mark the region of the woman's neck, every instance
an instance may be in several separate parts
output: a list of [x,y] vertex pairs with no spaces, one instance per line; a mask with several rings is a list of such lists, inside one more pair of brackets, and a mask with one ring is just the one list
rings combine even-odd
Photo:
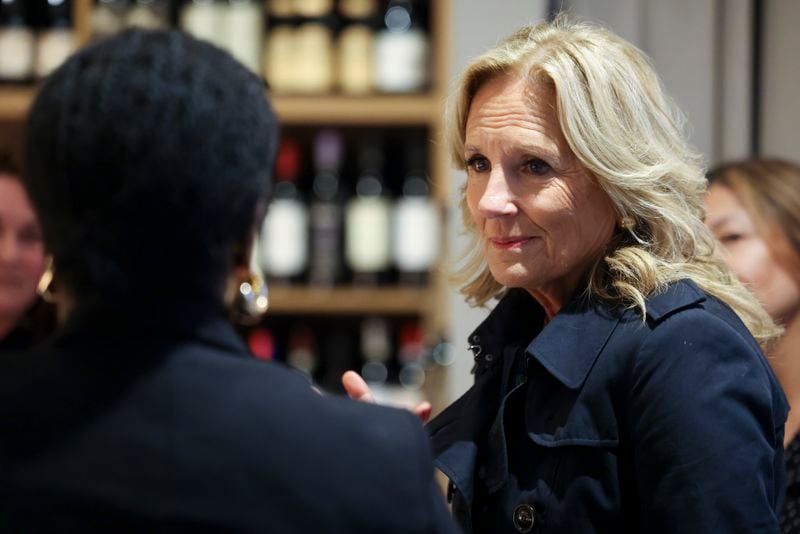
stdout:
[[784,444],[788,445],[800,432],[800,315],[796,315],[786,326],[785,332],[776,345],[771,355],[773,362],[773,368],[792,408],[790,412],[786,423]]

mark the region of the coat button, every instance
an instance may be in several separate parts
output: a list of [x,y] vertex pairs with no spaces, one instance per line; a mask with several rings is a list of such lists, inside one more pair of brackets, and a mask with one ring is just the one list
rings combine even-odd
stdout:
[[514,509],[513,516],[513,523],[517,531],[523,533],[531,532],[533,528],[535,520],[535,511],[534,507],[528,504],[520,504]]

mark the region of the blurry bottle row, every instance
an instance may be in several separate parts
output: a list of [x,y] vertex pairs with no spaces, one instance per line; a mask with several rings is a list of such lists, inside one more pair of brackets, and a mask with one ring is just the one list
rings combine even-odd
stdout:
[[376,285],[395,284],[425,285],[431,267],[435,267],[441,252],[441,209],[432,197],[427,174],[427,137],[425,129],[401,129],[388,131],[323,129],[311,132],[288,132],[281,141],[274,172],[274,193],[257,244],[254,258],[272,283],[306,283],[315,287],[330,287],[340,284]]
[[226,49],[255,72],[263,74],[274,92],[315,94],[336,92],[362,94],[373,92],[406,93],[424,91],[429,85],[428,0],[180,0],[97,0],[92,16],[92,28],[94,37],[103,37],[132,25],[154,28],[174,25]]
[[328,391],[341,392],[341,375],[348,370],[356,370],[380,394],[382,388],[398,388],[410,392],[419,391],[423,386],[432,367],[452,365],[455,357],[454,347],[439,336],[426,334],[418,318],[385,318],[376,316],[306,319],[268,315],[263,324],[242,331],[253,355],[260,359],[285,362],[308,376],[318,385]]
[[13,82],[26,82],[46,76],[61,64],[76,49],[76,42],[70,18],[70,5],[68,0],[1,0],[0,5],[0,81]]

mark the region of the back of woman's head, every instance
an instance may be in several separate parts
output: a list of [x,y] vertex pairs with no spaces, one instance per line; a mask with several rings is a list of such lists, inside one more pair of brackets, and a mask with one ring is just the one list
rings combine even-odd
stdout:
[[724,164],[709,172],[709,184],[727,187],[736,196],[750,215],[763,238],[770,246],[775,257],[800,278],[800,166],[783,160],[775,159],[752,159]]
[[[621,219],[631,221],[615,233],[606,253],[591,269],[587,291],[595,297],[621,302],[645,313],[647,296],[660,291],[676,279],[689,278],[736,309],[757,337],[767,339],[777,332],[768,318],[748,293],[734,282],[726,267],[713,255],[713,239],[703,224],[703,199],[706,183],[702,159],[689,145],[684,132],[684,117],[667,96],[647,57],[629,42],[600,27],[559,17],[555,21],[526,26],[474,61],[463,74],[451,105],[448,137],[452,159],[463,168],[466,123],[472,98],[485,83],[501,75],[512,75],[528,81],[532,89],[553,92],[559,126],[572,152],[607,194]],[[503,290],[474,256],[455,279],[465,283],[461,290],[478,305]],[[468,228],[473,226],[464,200],[461,213]]]
[[47,248],[54,255],[57,279],[79,298],[106,296],[121,299],[163,290],[186,291],[217,290],[228,270],[235,246],[245,240],[254,225],[258,205],[267,201],[270,171],[277,141],[276,119],[268,103],[263,82],[225,52],[179,32],[133,30],[90,47],[73,56],[44,83],[30,111],[26,149],[26,183],[41,220]]

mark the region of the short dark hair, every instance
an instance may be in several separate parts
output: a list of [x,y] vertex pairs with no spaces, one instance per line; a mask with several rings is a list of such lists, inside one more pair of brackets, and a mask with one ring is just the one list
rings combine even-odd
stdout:
[[244,240],[254,225],[258,203],[267,201],[270,173],[277,144],[277,121],[267,99],[264,82],[222,50],[177,31],[132,30],[88,47],[69,59],[47,79],[32,105],[27,128],[25,182],[40,217],[48,250],[54,255],[57,278],[79,297],[110,294],[117,298],[139,294],[144,290],[197,290],[221,283],[228,271],[235,246]]

